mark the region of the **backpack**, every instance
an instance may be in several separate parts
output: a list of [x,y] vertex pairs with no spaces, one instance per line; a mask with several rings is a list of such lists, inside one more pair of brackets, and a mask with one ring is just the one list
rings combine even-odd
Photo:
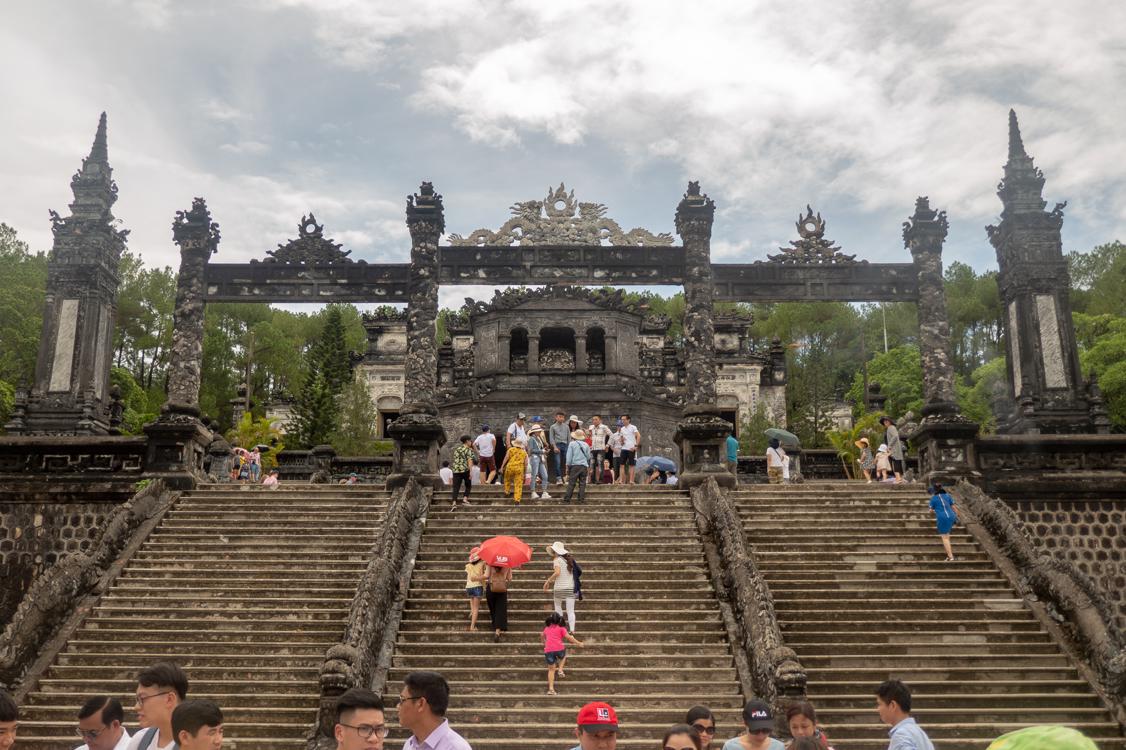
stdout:
[[572,555],[572,574],[574,582],[574,593],[576,601],[581,601],[583,597],[581,587],[581,582],[582,568]]

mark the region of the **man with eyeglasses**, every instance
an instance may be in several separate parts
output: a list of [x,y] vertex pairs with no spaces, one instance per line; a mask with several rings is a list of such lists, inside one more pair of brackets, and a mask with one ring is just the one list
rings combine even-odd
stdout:
[[17,734],[19,713],[18,706],[8,693],[0,689],[0,750],[9,750],[14,746]]
[[615,709],[609,704],[604,702],[592,702],[583,706],[578,713],[576,724],[575,735],[580,743],[571,750],[615,750],[618,732],[618,722]]
[[404,684],[398,699],[398,717],[400,725],[412,733],[404,745],[404,750],[471,750],[469,743],[451,728],[445,716],[448,708],[450,691],[448,681],[440,674],[435,672],[420,671],[409,673],[404,679]]
[[123,725],[124,715],[122,704],[117,699],[107,696],[96,696],[87,700],[79,711],[77,733],[86,742],[75,750],[126,750],[131,739]]
[[145,731],[138,731],[132,738],[126,750],[173,750],[177,747],[176,738],[172,728],[172,714],[176,707],[187,698],[188,678],[179,665],[171,662],[158,662],[138,673],[135,703],[139,727]]
[[385,722],[384,704],[380,697],[371,691],[363,688],[352,688],[343,693],[336,703],[334,735],[337,743],[337,750],[383,750],[384,742],[389,730]]

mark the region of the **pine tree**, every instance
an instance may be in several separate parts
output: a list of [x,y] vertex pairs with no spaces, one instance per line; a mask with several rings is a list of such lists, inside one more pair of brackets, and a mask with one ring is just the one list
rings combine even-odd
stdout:
[[332,435],[330,441],[339,455],[350,456],[370,456],[376,453],[378,412],[366,384],[361,380],[357,379],[346,386],[339,400],[340,408],[339,428]]
[[291,441],[298,447],[310,448],[316,445],[329,443],[338,426],[340,414],[340,397],[344,388],[353,378],[348,352],[345,345],[343,323],[339,307],[334,305],[328,308],[321,336],[306,354],[307,375],[294,407],[294,416],[291,431]]

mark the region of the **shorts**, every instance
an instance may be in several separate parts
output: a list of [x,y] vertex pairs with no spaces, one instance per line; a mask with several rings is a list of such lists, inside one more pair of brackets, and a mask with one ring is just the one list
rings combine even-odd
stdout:
[[564,649],[559,651],[545,652],[544,656],[545,663],[549,665],[553,665],[561,661],[566,658],[566,650]]
[[636,465],[636,460],[635,451],[631,450],[622,449],[620,453],[619,465],[624,466],[632,466]]
[[467,597],[474,598],[479,598],[483,596],[484,588],[483,586],[477,586],[475,587],[468,587],[465,589]]
[[486,457],[480,457],[479,460],[481,472],[484,474],[489,472],[496,471],[495,456],[490,456]]

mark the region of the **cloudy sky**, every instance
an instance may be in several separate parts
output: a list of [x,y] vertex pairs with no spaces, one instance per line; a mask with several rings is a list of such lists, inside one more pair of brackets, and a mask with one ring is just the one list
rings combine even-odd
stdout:
[[[1000,211],[995,191],[1006,153],[1006,111],[1017,108],[1028,149],[1047,176],[1046,199],[1070,201],[1063,236],[1068,251],[1126,237],[1126,3],[1097,0],[755,0],[443,1],[329,0],[6,0],[0,35],[0,90],[7,105],[0,121],[0,216],[37,250],[50,247],[48,208],[65,209],[71,175],[89,149],[99,112],[108,111],[110,158],[121,193],[114,212],[131,231],[130,247],[152,264],[177,264],[169,229],[174,212],[204,195],[223,231],[219,261],[259,258],[295,233],[301,215],[310,210],[358,259],[402,261],[408,254],[403,198],[427,178],[444,194],[449,232],[498,227],[514,202],[542,197],[562,179],[583,200],[605,203],[622,226],[672,232],[673,211],[688,179],[698,179],[718,204],[713,253],[721,261],[754,261],[794,238],[797,213],[809,202],[828,220],[828,234],[850,252],[873,261],[907,260],[899,230],[919,194],[948,211],[952,225],[946,255],[984,270],[995,263],[983,229]],[[442,301],[459,300],[468,290],[449,289]]]

